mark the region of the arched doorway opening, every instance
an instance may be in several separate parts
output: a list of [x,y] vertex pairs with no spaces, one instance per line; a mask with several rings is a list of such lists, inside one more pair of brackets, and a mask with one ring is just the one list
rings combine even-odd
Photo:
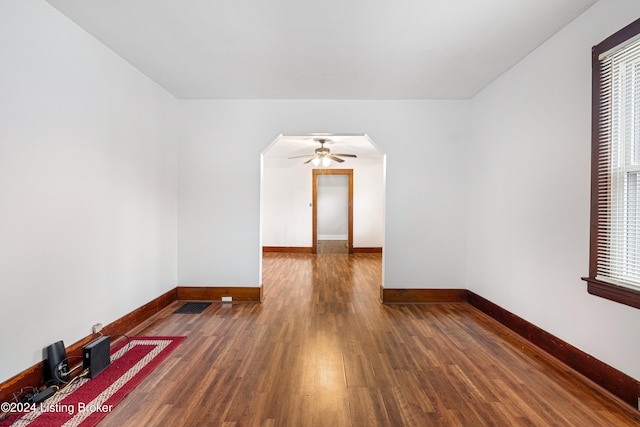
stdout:
[[[312,170],[352,169],[352,231],[348,234],[352,242],[349,247],[353,253],[364,252],[382,252],[384,266],[384,233],[386,173],[386,155],[367,134],[343,134],[311,133],[302,135],[289,135],[281,134],[261,153],[260,218],[260,261],[264,252],[313,253],[317,236],[313,223],[314,200]],[[326,145],[333,153],[353,153],[358,157],[345,159],[342,163],[334,163],[327,167],[315,166],[306,158],[318,145],[316,141],[319,135],[330,140]],[[263,290],[268,296],[268,289]]]

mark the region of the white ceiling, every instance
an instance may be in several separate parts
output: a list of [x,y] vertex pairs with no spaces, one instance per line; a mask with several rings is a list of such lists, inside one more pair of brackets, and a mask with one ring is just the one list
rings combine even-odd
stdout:
[[[307,155],[312,155],[315,149],[321,146],[317,140],[320,138],[327,140],[324,146],[334,154],[344,153],[357,155],[357,159],[370,158],[381,158],[384,154],[366,134],[319,134],[302,135],[279,135],[271,146],[267,147],[263,156],[270,158],[284,158]],[[304,163],[308,158],[290,159],[291,162]],[[351,163],[358,161],[352,158],[345,158],[344,161]]]
[[593,4],[595,0],[248,0],[49,0],[47,1],[179,99],[469,99]]

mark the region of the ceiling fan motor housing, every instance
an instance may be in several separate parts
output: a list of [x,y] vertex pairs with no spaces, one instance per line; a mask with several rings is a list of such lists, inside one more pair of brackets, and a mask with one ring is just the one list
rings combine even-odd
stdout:
[[322,146],[323,147],[316,148],[315,151],[316,155],[320,156],[324,156],[329,155],[330,151],[329,149]]

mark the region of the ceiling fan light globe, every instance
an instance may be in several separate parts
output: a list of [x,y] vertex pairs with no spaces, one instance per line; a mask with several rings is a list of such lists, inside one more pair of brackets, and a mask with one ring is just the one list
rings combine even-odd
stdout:
[[328,157],[323,157],[322,160],[322,166],[324,167],[328,167],[331,163],[331,159]]
[[313,157],[312,163],[314,166],[318,166],[320,163],[320,158],[316,157],[314,159]]

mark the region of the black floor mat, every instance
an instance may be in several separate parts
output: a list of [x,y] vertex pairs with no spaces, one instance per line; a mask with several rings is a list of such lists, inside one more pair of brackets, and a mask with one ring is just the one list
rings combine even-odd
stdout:
[[196,314],[201,313],[212,303],[208,302],[187,302],[182,306],[172,313],[177,314]]

